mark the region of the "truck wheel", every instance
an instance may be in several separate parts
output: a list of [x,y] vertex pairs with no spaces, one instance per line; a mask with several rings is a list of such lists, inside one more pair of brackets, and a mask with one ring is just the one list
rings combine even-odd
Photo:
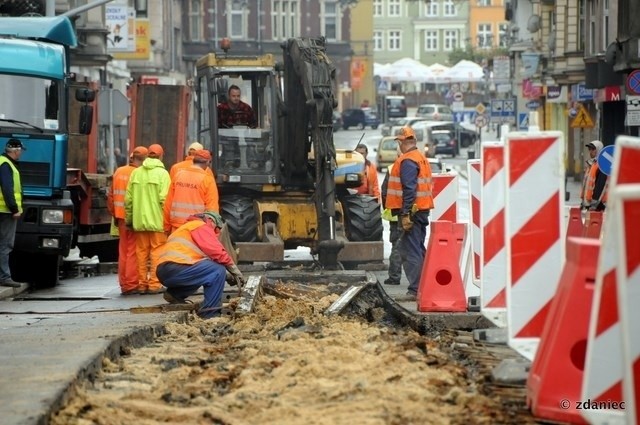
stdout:
[[363,195],[351,195],[342,198],[342,205],[345,216],[344,220],[346,233],[348,240],[357,242],[368,241],[382,241],[383,227],[381,218],[380,205],[374,197]]
[[14,280],[29,283],[31,287],[40,288],[50,288],[56,286],[59,281],[60,266],[61,258],[59,255],[16,253],[11,255],[11,269]]
[[232,242],[254,242],[258,240],[257,235],[257,219],[253,205],[252,199],[239,195],[231,195],[222,197],[220,202],[221,214],[228,226]]

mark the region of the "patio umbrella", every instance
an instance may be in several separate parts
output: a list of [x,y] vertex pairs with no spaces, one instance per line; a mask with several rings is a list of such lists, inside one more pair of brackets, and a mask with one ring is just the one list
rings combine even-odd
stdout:
[[386,71],[386,79],[393,82],[404,82],[427,83],[434,81],[434,76],[428,66],[423,64],[416,60],[409,58],[404,58],[395,62],[391,65],[389,70]]
[[484,72],[481,66],[473,62],[466,60],[462,60],[447,71],[441,74],[440,78],[445,82],[453,83],[454,82],[479,82],[484,80]]
[[392,65],[390,64],[386,64],[374,63],[373,68],[374,72],[374,76],[378,76],[382,78],[385,78],[386,74],[387,73],[392,69]]

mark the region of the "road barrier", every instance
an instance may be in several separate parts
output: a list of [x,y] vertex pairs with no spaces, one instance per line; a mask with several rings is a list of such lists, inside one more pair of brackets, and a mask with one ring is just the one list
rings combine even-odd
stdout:
[[434,207],[430,214],[430,221],[449,221],[454,223],[458,222],[458,210],[457,205],[459,194],[458,174],[432,174],[433,184]]
[[469,189],[469,198],[471,230],[470,234],[471,238],[471,245],[473,253],[473,275],[476,285],[479,286],[481,268],[480,264],[481,242],[481,222],[480,211],[482,182],[481,173],[481,161],[477,159],[467,161],[467,177]]
[[603,220],[603,212],[599,211],[587,211],[586,216],[584,223],[583,230],[583,236],[589,238],[599,238],[601,233]]

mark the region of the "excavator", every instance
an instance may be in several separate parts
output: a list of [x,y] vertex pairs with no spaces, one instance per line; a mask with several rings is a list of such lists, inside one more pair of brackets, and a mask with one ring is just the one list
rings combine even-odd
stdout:
[[[382,224],[379,201],[373,197],[355,194],[355,188],[364,181],[364,158],[353,150],[336,150],[333,142],[332,113],[337,104],[335,96],[335,67],[327,55],[324,38],[290,38],[282,44],[283,60],[279,63],[271,53],[258,56],[240,56],[229,54],[230,43],[225,38],[221,44],[224,53],[209,53],[197,61],[194,85],[198,139],[213,155],[212,167],[216,176],[220,197],[220,211],[227,225],[240,262],[283,262],[285,249],[307,246],[319,266],[327,270],[353,268],[362,263],[383,262]],[[228,90],[233,86],[240,88],[243,101],[251,106],[255,117],[255,125],[221,126],[217,105],[227,102]]]

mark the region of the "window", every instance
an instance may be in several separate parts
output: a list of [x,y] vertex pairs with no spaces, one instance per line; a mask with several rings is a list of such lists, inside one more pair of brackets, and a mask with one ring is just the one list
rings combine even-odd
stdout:
[[499,47],[504,47],[502,48],[508,47],[509,43],[509,24],[507,23],[502,23],[500,24],[499,25]]
[[438,49],[438,32],[436,31],[425,31],[425,51],[437,51]]
[[457,14],[455,5],[452,0],[445,0],[443,3],[443,15],[446,16],[456,16]]
[[578,23],[577,36],[578,40],[577,44],[577,48],[579,51],[583,51],[585,46],[584,45],[585,36],[584,32],[586,28],[585,23],[585,0],[578,0]]
[[444,33],[444,50],[447,51],[451,51],[457,48],[458,46],[458,31],[456,30],[445,30]]
[[392,17],[396,17],[401,16],[401,0],[388,0],[388,16]]
[[430,2],[425,4],[425,16],[432,17],[438,16],[438,3],[434,2]]
[[321,14],[323,22],[324,34],[327,40],[340,40],[339,9],[336,0],[325,0],[323,4],[323,10]]
[[601,50],[606,49],[609,44],[609,0],[603,0],[603,15],[602,38],[602,42],[603,42]]
[[493,40],[492,28],[492,24],[478,24],[478,30],[477,34],[478,42],[478,47],[483,48],[491,48]]
[[276,40],[284,39],[296,36],[299,34],[298,14],[298,0],[272,0],[272,38]]
[[380,51],[384,50],[383,41],[383,35],[382,31],[374,31],[373,34],[373,38],[374,50],[376,51]]
[[401,32],[396,30],[393,30],[389,31],[388,36],[389,50],[400,50],[401,48]]
[[244,5],[239,1],[235,0],[227,3],[227,25],[229,29],[229,34],[231,38],[240,39],[247,38],[247,34],[246,30],[247,26],[246,21],[246,14],[247,12]]
[[589,16],[590,20],[589,25],[590,34],[589,45],[589,55],[595,55],[597,48],[596,43],[597,45],[597,38],[596,29],[597,31],[596,20],[597,15],[596,8],[596,2],[592,0],[591,4]]
[[374,0],[373,3],[373,16],[375,17],[379,17],[383,16],[383,7],[382,0]]
[[190,41],[203,41],[203,16],[202,5],[201,0],[191,0],[189,4],[188,16],[189,22],[189,37]]
[[491,0],[477,0],[477,5],[480,6],[491,6]]

